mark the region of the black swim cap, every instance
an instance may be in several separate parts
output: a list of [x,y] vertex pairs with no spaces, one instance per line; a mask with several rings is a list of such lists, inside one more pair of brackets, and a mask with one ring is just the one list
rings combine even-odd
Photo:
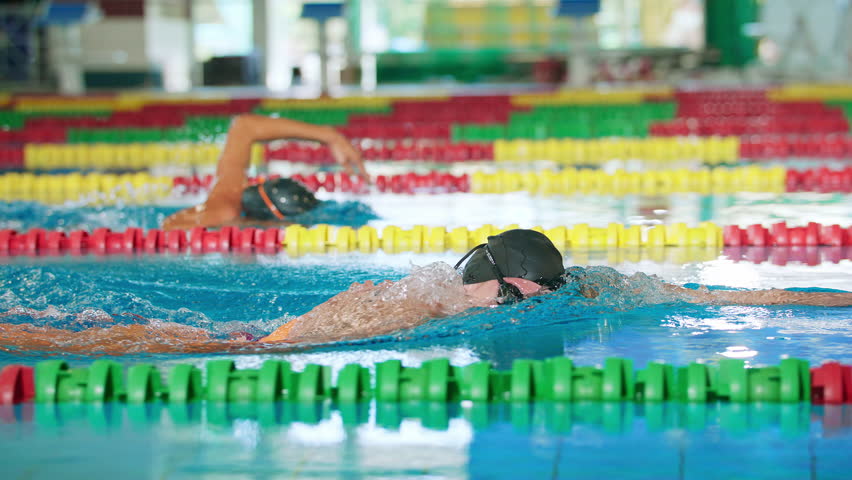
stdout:
[[319,202],[314,195],[303,184],[288,178],[273,179],[248,187],[243,190],[241,201],[243,214],[248,218],[262,220],[279,220],[303,213],[316,207]]
[[[543,234],[534,230],[516,229],[507,231],[495,236],[488,237],[487,245],[493,256],[495,262],[503,276],[522,278],[555,289],[562,285],[564,269],[562,255],[548,238]],[[462,279],[464,284],[478,283],[498,279],[487,257],[485,249],[479,248],[470,257],[462,272]]]

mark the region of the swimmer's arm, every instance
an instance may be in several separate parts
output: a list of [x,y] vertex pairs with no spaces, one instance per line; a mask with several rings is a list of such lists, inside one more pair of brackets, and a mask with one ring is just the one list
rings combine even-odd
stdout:
[[708,290],[704,288],[694,290],[672,285],[666,286],[672,291],[684,294],[689,302],[725,305],[799,305],[836,307],[837,306],[852,306],[852,292],[804,292],[775,289],[747,291]]
[[328,145],[336,161],[343,166],[347,173],[353,174],[353,166],[358,168],[360,174],[366,178],[363,162],[360,154],[343,135],[331,127],[315,125],[283,118],[275,118],[250,114],[236,116],[229,129],[225,145],[217,167],[216,180],[211,197],[219,186],[221,190],[237,190],[240,195],[246,183],[246,170],[249,165],[252,145],[256,142],[269,141],[281,139],[301,139],[318,141]]
[[344,136],[332,128],[281,118],[274,118],[257,115],[246,114],[235,117],[230,126],[224,147],[217,166],[216,177],[208,198],[202,205],[185,209],[167,218],[162,225],[165,230],[186,229],[198,226],[206,227],[226,225],[239,220],[241,212],[241,195],[248,182],[246,171],[249,165],[252,146],[255,142],[289,138],[294,138],[319,141],[328,145],[336,161],[342,165],[347,173],[353,173],[353,166],[357,167],[361,176],[367,178],[360,153],[352,146]]
[[370,280],[361,284],[352,284],[349,289],[336,295],[305,314],[290,321],[269,335],[259,340],[263,342],[298,342],[317,343],[370,337],[385,334],[419,325],[431,318],[438,318],[464,310],[473,305],[451,306],[426,301],[414,295],[407,295],[383,299],[379,291],[390,286],[391,282],[375,285]]

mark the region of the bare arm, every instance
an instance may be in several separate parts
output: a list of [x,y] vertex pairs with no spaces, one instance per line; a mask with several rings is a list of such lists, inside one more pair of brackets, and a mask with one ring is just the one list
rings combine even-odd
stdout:
[[315,343],[374,336],[418,325],[428,318],[439,315],[434,305],[419,301],[413,297],[403,297],[387,300],[379,297],[384,284],[377,286],[368,281],[363,284],[354,284],[347,290],[336,295],[305,314],[289,322],[261,340],[265,342],[288,341],[308,342]]
[[315,125],[283,118],[274,118],[258,115],[247,114],[236,116],[229,130],[225,146],[217,168],[214,190],[221,185],[225,187],[233,184],[242,189],[246,181],[246,170],[249,165],[252,143],[290,138],[320,141],[328,145],[336,161],[343,166],[347,173],[353,174],[353,166],[357,168],[361,176],[367,178],[362,159],[359,153],[342,134],[330,127]]
[[348,141],[345,137],[332,128],[305,123],[287,119],[247,114],[235,117],[229,129],[224,147],[217,166],[216,176],[210,193],[204,204],[183,210],[167,218],[163,225],[164,230],[185,229],[197,226],[218,226],[236,221],[240,216],[242,191],[247,185],[246,171],[250,163],[252,145],[256,142],[288,138],[295,138],[320,141],[328,145],[336,161],[342,165],[347,173],[353,174],[353,166],[357,168],[363,179],[367,177],[360,154]]
[[834,307],[839,306],[852,306],[852,292],[804,292],[775,289],[748,291],[709,290],[705,289],[694,290],[672,285],[668,287],[673,291],[685,294],[690,302],[726,305],[801,305]]
[[406,286],[403,280],[399,282],[386,282],[376,285],[369,281],[362,284],[352,284],[349,289],[336,295],[305,314],[287,323],[268,336],[260,340],[266,342],[303,342],[316,343],[375,336],[415,327],[432,318],[437,318],[458,313],[476,305],[466,296],[461,284],[436,284],[428,292]]

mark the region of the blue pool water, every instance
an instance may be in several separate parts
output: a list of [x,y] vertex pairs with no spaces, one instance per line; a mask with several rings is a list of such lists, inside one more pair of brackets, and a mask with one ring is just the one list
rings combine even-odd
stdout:
[[[165,218],[181,209],[185,205],[175,206],[153,205],[123,205],[119,208],[113,205],[100,206],[84,205],[48,205],[32,202],[0,202],[0,228],[8,228],[23,231],[33,228],[68,231],[78,229],[89,229],[94,225],[120,230],[130,227],[148,229],[159,228]],[[292,222],[308,225],[326,223],[359,227],[379,218],[367,204],[356,201],[342,201],[328,200],[323,202],[315,209],[292,218]]]
[[263,422],[242,418],[220,421],[222,412],[207,408],[196,408],[194,420],[176,421],[177,413],[160,406],[144,409],[128,406],[68,407],[59,412],[38,405],[31,412],[17,412],[34,420],[0,424],[0,434],[4,439],[4,478],[199,478],[436,478],[459,479],[531,478],[710,479],[751,478],[774,479],[848,479],[849,426],[837,426],[821,419],[850,415],[843,407],[817,408],[779,405],[706,407],[702,405],[658,405],[645,410],[619,404],[532,405],[504,406],[485,412],[472,408],[457,412],[427,406],[398,412],[367,409],[363,423],[339,412],[318,411],[313,418],[288,419],[286,408],[278,408],[279,422]]
[[[519,304],[473,311],[389,335],[321,346],[303,355],[324,357],[320,352],[353,352],[340,357],[354,360],[370,351],[368,363],[392,354],[419,351],[453,352],[465,361],[490,360],[505,369],[515,357],[540,358],[565,354],[584,364],[601,363],[605,357],[614,355],[634,358],[639,365],[656,359],[679,365],[697,359],[713,362],[725,356],[745,358],[756,364],[776,363],[783,354],[819,361],[830,359],[851,362],[849,333],[852,329],[849,307],[695,305],[671,300],[658,290],[658,283],[648,279],[635,282],[636,291],[629,293],[612,288],[603,290],[597,299],[581,299],[566,290]],[[216,338],[226,338],[230,332],[244,331],[262,336],[348,287],[353,282],[395,280],[404,276],[409,269],[358,261],[367,256],[358,254],[337,256],[334,266],[327,263],[336,257],[318,256],[294,259],[281,254],[274,256],[157,256],[140,259],[104,257],[13,259],[0,266],[0,311],[7,312],[6,323],[53,327],[75,332],[95,327],[163,322],[202,328]],[[124,361],[158,357],[144,351],[121,357]],[[0,361],[15,361],[19,352],[5,352]],[[26,359],[33,362],[40,358],[37,351]],[[50,353],[69,355],[58,347]],[[848,260],[842,265],[824,267],[848,268]]]
[[[568,355],[579,364],[598,365],[611,355],[633,358],[638,368],[655,359],[679,365],[698,360],[713,364],[722,358],[743,358],[752,366],[775,364],[785,356],[852,363],[852,309],[845,307],[692,305],[663,297],[654,281],[639,281],[635,292],[608,290],[596,300],[580,300],[564,291],[516,305],[474,311],[375,338],[303,347],[264,348],[251,342],[215,351],[192,350],[177,335],[164,337],[157,332],[196,328],[220,342],[236,331],[263,335],[357,282],[401,279],[415,268],[437,262],[454,263],[459,254],[313,254],[294,258],[282,253],[274,255],[219,255],[97,256],[0,259],[0,308],[4,323],[37,333],[60,334],[60,342],[30,344],[6,333],[0,342],[0,364],[33,364],[46,358],[65,358],[74,365],[86,365],[96,358],[114,358],[126,365],[149,361],[164,370],[177,363],[232,358],[242,368],[255,368],[267,358],[287,359],[298,369],[308,362],[329,365],[336,371],[347,363],[371,364],[394,358],[412,366],[434,357],[448,357],[457,366],[488,359],[504,370],[515,359]],[[457,478],[770,478],[848,478],[852,415],[847,407],[812,407],[808,405],[665,405],[650,407],[623,404],[567,405],[369,405],[353,413],[326,405],[307,411],[291,405],[274,405],[271,418],[247,407],[193,406],[186,412],[163,406],[26,405],[0,411],[0,458],[7,478]],[[811,220],[848,225],[852,217],[849,198],[842,196],[690,196],[608,199],[596,203],[575,198],[536,199],[519,194],[513,197],[442,196],[415,199],[392,197],[363,200],[379,218],[358,220],[378,227],[388,224],[473,225],[523,219],[523,226],[619,222],[642,224],[673,221],[735,223]],[[624,274],[643,272],[675,284],[698,283],[740,288],[809,287],[852,290],[852,261],[816,264],[734,261],[721,251],[669,249],[654,255],[575,251],[566,253],[566,265],[611,265]],[[5,203],[0,228],[152,227],[178,206],[74,208]],[[132,339],[121,332],[126,326],[143,326]],[[103,347],[121,341],[121,353]]]

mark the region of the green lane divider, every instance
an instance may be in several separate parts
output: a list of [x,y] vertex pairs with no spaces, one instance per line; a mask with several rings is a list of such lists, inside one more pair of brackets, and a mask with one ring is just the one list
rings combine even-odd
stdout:
[[[202,116],[187,116],[184,126],[173,128],[126,128],[122,127],[112,128],[68,128],[68,143],[106,143],[110,144],[141,143],[217,142],[224,140],[232,120],[232,116]],[[358,113],[382,113],[388,109],[382,109],[372,109],[255,109],[258,114],[273,115],[316,124],[336,126],[347,125],[350,115]],[[16,125],[22,125],[24,120],[20,120]],[[10,118],[9,123],[18,120]],[[4,118],[0,117],[0,124]]]
[[11,129],[22,129],[27,118],[44,117],[73,117],[77,116],[96,117],[108,117],[113,113],[109,111],[92,110],[94,111],[82,110],[44,111],[30,112],[7,110],[2,110],[0,113],[0,128]]
[[22,128],[26,119],[26,116],[18,112],[10,111],[0,111],[0,128],[14,130],[18,130]]
[[298,109],[276,108],[264,108],[260,107],[255,109],[255,113],[266,115],[275,115],[286,118],[315,124],[335,126],[341,126],[349,124],[349,117],[353,115],[370,114],[383,114],[390,113],[391,107],[386,107],[343,108],[337,109],[330,108],[324,109]]
[[852,101],[828,101],[827,104],[841,108],[850,126],[850,132],[852,132]]
[[[837,419],[842,417],[843,406],[819,407],[803,403],[791,404],[725,404],[656,403],[641,405],[624,402],[596,402],[574,403],[546,402],[493,404],[475,403],[464,405],[436,402],[408,402],[404,403],[370,402],[347,404],[282,402],[278,403],[228,403],[208,401],[201,403],[180,404],[72,403],[27,405],[23,408],[0,406],[5,422],[36,423],[41,433],[60,432],[62,428],[79,425],[103,431],[120,427],[125,423],[142,428],[159,425],[167,418],[169,424],[179,426],[208,425],[228,427],[237,421],[252,420],[265,427],[288,426],[292,424],[317,425],[338,413],[345,428],[369,424],[391,430],[398,430],[404,421],[418,421],[423,427],[439,431],[448,430],[452,419],[464,419],[476,430],[484,430],[499,424],[509,424],[518,431],[543,430],[553,433],[569,433],[576,427],[592,428],[613,434],[620,434],[636,429],[654,432],[665,432],[677,429],[699,431],[709,428],[740,434],[751,431],[779,430],[785,435],[802,435],[816,429],[848,429],[851,423],[848,419],[838,426]],[[828,416],[832,425],[817,425]]]
[[135,143],[156,143],[205,142],[210,143],[224,140],[231,122],[232,118],[224,116],[193,116],[187,118],[184,126],[173,128],[127,128],[123,127],[111,128],[68,128],[67,143],[103,143],[112,144]]
[[654,122],[673,118],[676,112],[676,105],[672,103],[647,103],[649,104],[626,105],[538,106],[529,111],[521,111],[511,112],[508,124],[453,124],[452,129],[452,137],[453,141],[486,142],[501,139],[595,138],[615,136],[647,137],[649,125]]
[[333,385],[330,367],[309,364],[299,373],[286,361],[268,360],[258,369],[236,369],[232,360],[208,361],[204,373],[193,365],[180,365],[171,369],[165,379],[154,365],[142,364],[129,367],[123,376],[121,364],[108,360],[94,361],[89,368],[72,368],[63,360],[50,360],[36,364],[34,380],[35,401],[41,403],[94,402],[126,402],[130,404],[157,402],[180,404],[201,400],[226,403],[245,402],[354,403],[372,400],[392,403],[418,401],[436,402],[525,403],[540,401],[569,402],[633,402],[650,403],[669,402],[706,403],[719,401],[736,403],[755,402],[797,403],[811,401],[810,369],[806,360],[783,359],[778,366],[746,368],[743,360],[722,359],[717,366],[695,363],[678,368],[659,363],[650,363],[644,369],[634,370],[631,359],[607,358],[602,368],[575,365],[570,358],[558,357],[544,360],[515,360],[510,371],[497,371],[487,362],[478,362],[463,367],[453,366],[444,358],[426,361],[419,367],[404,367],[398,359],[375,364],[375,375],[366,367],[356,364],[345,365]]
[[69,128],[67,132],[67,143],[103,143],[110,144],[133,143],[190,142],[193,136],[188,132],[181,129],[149,128]]

